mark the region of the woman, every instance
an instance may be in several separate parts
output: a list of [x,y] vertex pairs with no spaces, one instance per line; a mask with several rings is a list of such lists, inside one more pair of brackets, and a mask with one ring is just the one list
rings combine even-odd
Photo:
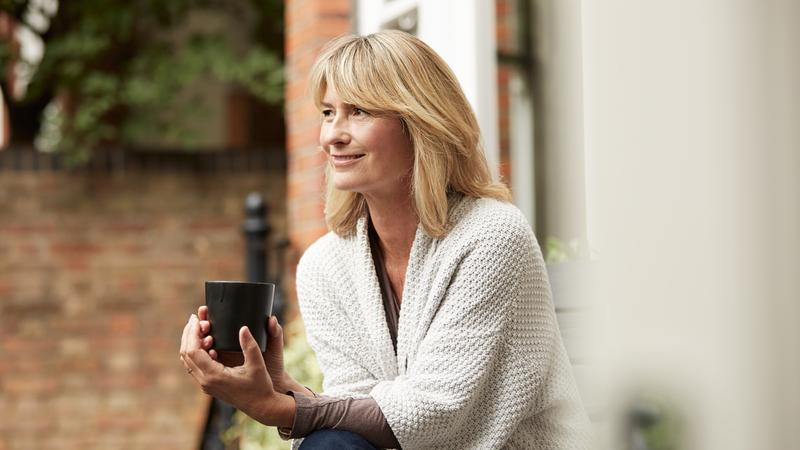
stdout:
[[527,221],[511,203],[508,188],[492,180],[480,143],[480,134],[475,116],[449,67],[425,43],[399,31],[384,31],[366,37],[344,36],[329,43],[317,58],[310,81],[313,97],[321,112],[320,144],[328,156],[325,216],[331,231],[307,249],[297,268],[297,288],[302,316],[325,379],[323,397],[301,386],[283,371],[281,330],[274,318],[269,320],[270,346],[262,356],[246,328],[239,334],[246,362],[229,370],[217,362],[204,307],[186,325],[181,352],[185,366],[206,392],[229,402],[258,421],[279,427],[285,437],[306,437],[300,448],[512,448],[571,449],[584,447],[588,426],[558,329],[542,255]]

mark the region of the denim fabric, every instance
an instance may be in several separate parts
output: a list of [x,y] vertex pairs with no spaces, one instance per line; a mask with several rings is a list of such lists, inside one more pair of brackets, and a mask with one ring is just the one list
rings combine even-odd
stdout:
[[365,439],[356,433],[341,430],[323,429],[314,432],[304,438],[299,448],[301,450],[376,450],[376,448]]

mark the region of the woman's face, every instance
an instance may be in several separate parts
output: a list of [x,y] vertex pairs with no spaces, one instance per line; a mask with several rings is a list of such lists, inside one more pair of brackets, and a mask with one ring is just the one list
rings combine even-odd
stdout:
[[333,183],[338,190],[359,192],[368,197],[375,196],[394,196],[400,194],[408,195],[409,189],[409,182],[413,159],[413,148],[399,118],[375,114],[343,101],[332,87],[328,87],[322,100],[322,122],[320,132],[320,144],[328,155]]

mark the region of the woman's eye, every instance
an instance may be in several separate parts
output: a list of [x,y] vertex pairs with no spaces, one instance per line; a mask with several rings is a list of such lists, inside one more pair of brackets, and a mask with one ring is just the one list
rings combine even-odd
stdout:
[[321,111],[321,114],[323,118],[331,118],[333,115],[333,111],[328,109],[326,109]]
[[368,115],[368,113],[364,110],[360,108],[353,108],[353,115],[359,116],[362,115]]

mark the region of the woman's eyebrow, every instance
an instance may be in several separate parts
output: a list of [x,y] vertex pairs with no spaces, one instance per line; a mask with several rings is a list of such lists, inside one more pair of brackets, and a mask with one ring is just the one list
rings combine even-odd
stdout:
[[[320,102],[320,106],[328,108],[335,108],[335,106],[329,103],[325,102]],[[343,102],[342,105],[346,108],[353,108],[357,107],[355,104]]]

